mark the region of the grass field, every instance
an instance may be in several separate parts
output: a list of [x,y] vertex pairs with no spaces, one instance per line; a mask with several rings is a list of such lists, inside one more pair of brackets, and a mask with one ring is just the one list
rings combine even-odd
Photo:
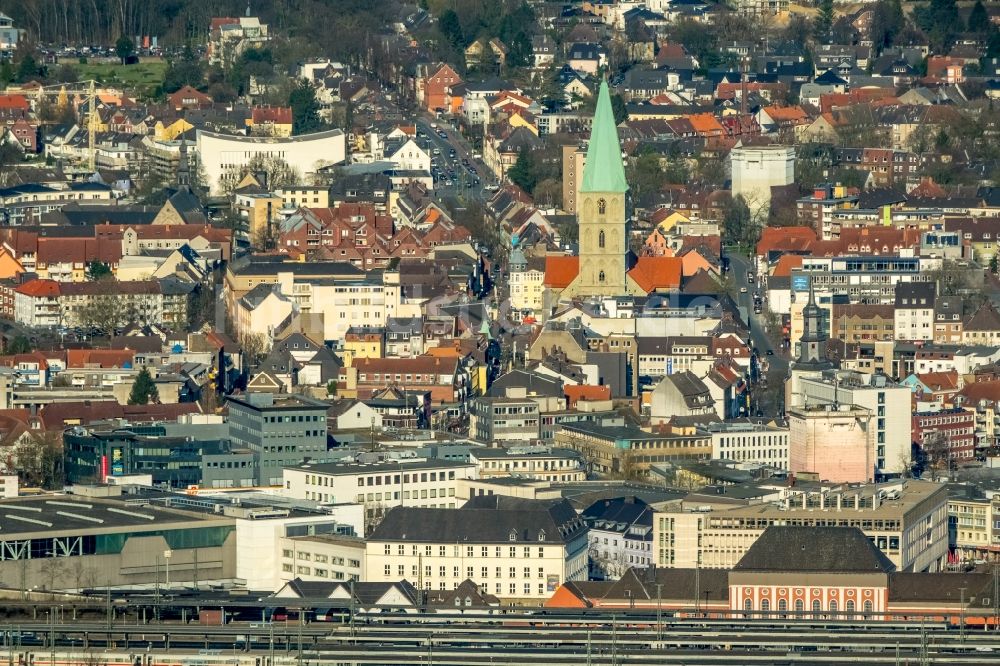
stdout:
[[124,66],[119,64],[103,63],[71,64],[77,71],[79,75],[78,80],[88,80],[92,78],[104,84],[113,85],[117,84],[124,88],[137,89],[143,94],[149,95],[162,83],[167,66],[165,61],[153,61]]

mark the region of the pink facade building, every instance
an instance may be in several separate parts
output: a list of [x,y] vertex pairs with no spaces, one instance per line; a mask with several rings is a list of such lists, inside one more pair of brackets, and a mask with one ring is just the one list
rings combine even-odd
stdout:
[[819,479],[837,483],[846,482],[869,482],[873,480],[874,462],[871,458],[869,411],[844,405],[837,407],[825,405],[821,407],[799,407],[789,410],[789,471],[815,473]]

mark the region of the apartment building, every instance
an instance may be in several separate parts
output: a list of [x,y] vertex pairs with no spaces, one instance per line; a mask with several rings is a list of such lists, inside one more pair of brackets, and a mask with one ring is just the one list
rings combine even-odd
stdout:
[[851,303],[865,302],[870,303],[895,304],[896,284],[903,282],[922,282],[931,280],[927,273],[928,260],[917,257],[897,256],[846,256],[842,257],[803,257],[801,269],[791,270],[793,291],[805,291],[811,283],[818,297],[832,295],[846,295]]
[[894,564],[897,570],[938,571],[946,560],[948,551],[948,491],[943,485],[923,480],[908,480],[885,484],[843,485],[814,485],[808,488],[789,487],[777,490],[778,500],[752,504],[733,499],[696,495],[680,500],[654,505],[654,548],[657,566],[683,568],[732,568],[769,525],[857,527],[862,530]]
[[433,459],[429,460],[389,460],[373,463],[317,463],[286,467],[283,471],[283,492],[289,497],[331,504],[342,503],[357,503],[369,508],[389,509],[397,506],[451,508],[456,506],[455,493],[458,480],[477,478],[477,464]]
[[936,286],[933,282],[912,282],[897,284],[895,290],[894,317],[894,336],[896,340],[917,341],[931,341],[934,337]]
[[652,564],[652,533],[653,511],[647,503],[633,496],[621,498],[599,500],[581,512],[589,527],[591,578],[595,580],[616,580],[631,568],[644,569]]
[[948,468],[970,461],[976,456],[976,412],[961,408],[949,408],[941,410],[913,412],[911,441],[918,443],[932,464],[940,464]]
[[297,579],[307,581],[365,581],[365,543],[361,537],[336,534],[323,534],[321,535],[286,536],[279,539],[280,557],[281,567],[279,577],[282,582]]
[[503,603],[515,605],[541,605],[566,581],[588,579],[588,527],[567,500],[535,501],[495,495],[473,497],[463,508],[455,510],[403,507],[392,509],[368,538],[366,552],[366,576],[368,581],[383,582],[410,580],[429,590],[453,589],[466,579],[474,580],[485,592],[496,595]]
[[269,393],[248,393],[240,398],[230,397],[227,403],[228,411],[229,436],[235,448],[246,448],[253,452],[257,465],[257,475],[256,482],[260,485],[283,485],[283,467],[300,464],[305,458],[319,456],[327,451],[327,403],[302,396],[279,396]]
[[789,469],[789,431],[787,427],[752,422],[748,421],[726,421],[711,423],[699,428],[699,432],[711,437],[711,459],[716,460],[726,460],[774,467],[780,469]]
[[493,446],[500,446],[506,443],[530,443],[538,441],[540,417],[538,401],[528,397],[494,397],[484,396],[473,399],[470,404],[470,435],[477,440]]
[[1000,539],[994,537],[994,520],[1000,510],[996,497],[992,499],[968,486],[952,486],[948,488],[951,494],[948,501],[949,535],[950,542],[954,549],[953,562],[967,562],[986,559],[995,559],[997,551],[1000,551]]
[[821,239],[830,240],[839,235],[839,224],[834,232],[834,213],[839,210],[855,208],[859,197],[855,194],[848,194],[845,186],[826,183],[816,186],[811,196],[798,199],[796,203],[797,218],[804,224],[813,228]]
[[478,478],[482,479],[515,477],[555,482],[573,482],[586,480],[586,472],[581,458],[575,451],[545,446],[519,446],[506,448],[480,448],[472,449],[469,455],[470,461],[478,465]]

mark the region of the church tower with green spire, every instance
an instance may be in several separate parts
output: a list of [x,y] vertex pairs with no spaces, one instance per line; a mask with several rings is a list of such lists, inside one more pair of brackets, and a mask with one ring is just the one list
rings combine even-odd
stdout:
[[607,82],[602,80],[594,116],[578,200],[579,250],[579,268],[576,278],[562,293],[562,297],[621,295],[627,293],[627,260],[629,252],[626,219],[626,194],[628,189],[623,164],[621,149]]

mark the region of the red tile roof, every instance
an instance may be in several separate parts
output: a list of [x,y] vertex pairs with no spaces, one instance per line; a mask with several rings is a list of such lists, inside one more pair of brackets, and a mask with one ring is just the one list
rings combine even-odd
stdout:
[[568,406],[571,410],[579,400],[611,400],[610,386],[605,385],[601,386],[591,385],[572,385],[568,384],[564,386],[564,392],[568,401]]
[[637,262],[629,272],[629,275],[642,290],[648,293],[658,290],[673,289],[678,289],[681,283],[683,264],[682,258],[676,257],[659,257],[643,256],[638,258]]
[[33,364],[37,364],[39,369],[44,370],[48,370],[48,365],[46,356],[40,352],[37,351],[29,353],[21,354],[16,354],[0,356],[0,366],[7,367],[14,367],[22,363]]
[[42,407],[40,416],[47,430],[62,430],[68,421],[72,423],[79,422],[85,424],[115,418],[126,418],[132,422],[172,421],[185,414],[201,413],[197,402],[187,403],[135,405],[122,405],[113,400],[101,401],[84,400],[74,402],[52,403]]
[[265,123],[284,124],[293,124],[291,107],[256,107],[252,109],[252,120],[253,124]]
[[772,277],[790,277],[792,269],[801,268],[803,259],[802,255],[796,255],[788,254],[780,257],[772,273]]
[[757,245],[757,255],[765,255],[772,251],[805,249],[809,243],[817,239],[815,231],[811,227],[803,226],[791,226],[787,227],[765,227],[762,231],[761,237]]
[[102,368],[122,368],[134,363],[135,352],[131,350],[78,349],[67,349],[66,354],[66,362],[67,368],[97,367]]
[[551,287],[557,289],[562,289],[566,287],[575,279],[579,272],[579,257],[575,256],[546,256],[545,269],[544,286]]
[[24,295],[34,297],[58,297],[60,293],[59,283],[53,280],[41,279],[36,279],[25,283],[16,288],[15,291]]
[[958,374],[956,370],[952,370],[947,372],[931,372],[917,375],[917,378],[925,385],[933,391],[937,392],[942,391],[953,391],[958,389]]
[[1000,380],[991,380],[993,381],[974,382],[966,384],[960,392],[958,393],[966,398],[966,404],[970,407],[975,407],[975,403],[981,400],[1000,401]]
[[2,94],[0,97],[0,109],[14,109],[26,111],[30,109],[29,103],[26,97],[22,95],[12,94]]

